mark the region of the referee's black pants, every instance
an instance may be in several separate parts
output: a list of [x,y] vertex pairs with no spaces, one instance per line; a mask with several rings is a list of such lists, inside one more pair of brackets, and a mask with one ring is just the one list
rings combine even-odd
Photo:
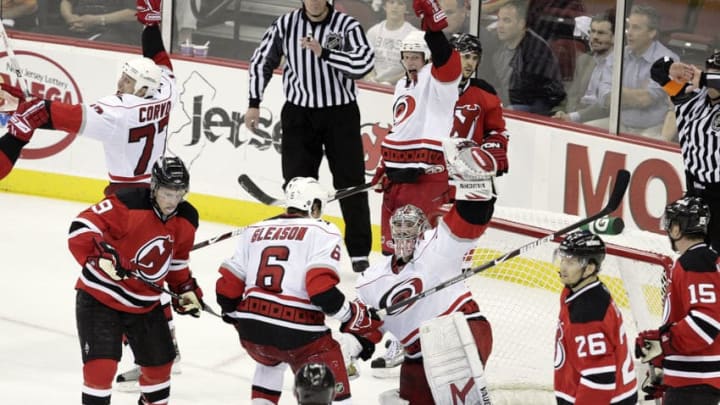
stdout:
[[[360,112],[355,102],[346,105],[323,108],[310,108],[302,107],[286,102],[281,112],[282,134],[281,152],[282,156],[282,171],[285,183],[297,176],[318,178],[320,166],[324,152],[327,157],[329,168],[333,176],[333,186],[337,189],[365,184],[365,160],[360,131]],[[367,193],[361,193],[339,200],[345,224],[345,243],[351,257],[366,256],[370,253],[372,238],[370,220],[370,213]]]

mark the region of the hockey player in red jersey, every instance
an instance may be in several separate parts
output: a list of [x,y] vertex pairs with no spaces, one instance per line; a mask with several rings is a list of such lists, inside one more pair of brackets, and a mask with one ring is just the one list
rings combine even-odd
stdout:
[[450,42],[454,49],[458,51],[461,57],[462,69],[462,78],[459,84],[460,95],[455,105],[453,125],[450,136],[471,139],[479,144],[493,156],[497,165],[497,176],[500,176],[508,171],[507,149],[509,138],[502,113],[502,107],[501,102],[493,86],[481,79],[472,78],[481,60],[482,54],[482,47],[479,38],[471,34],[462,33],[453,35]]
[[[340,346],[333,338],[325,322],[326,314],[341,322],[340,331],[355,335],[363,346],[360,357],[368,359],[382,336],[378,329],[383,323],[361,302],[347,300],[337,286],[339,279],[338,269],[342,250],[342,237],[336,226],[319,218],[330,195],[314,178],[298,177],[289,181],[285,189],[287,209],[282,215],[248,226],[242,234],[234,255],[223,262],[219,270],[221,276],[217,282],[216,293],[225,320],[235,325],[243,346],[257,363],[271,368],[287,362],[295,373],[307,362],[318,362],[328,364],[336,379],[335,403],[349,404],[351,392]],[[256,376],[253,381],[252,398],[276,404],[279,400],[281,386],[276,388],[276,381],[261,380]]]
[[[8,122],[8,132],[0,138],[0,180],[4,178],[10,173],[19,157],[23,147],[29,142],[33,135],[36,126],[42,125],[48,120],[48,115],[43,106],[29,104],[23,102],[11,116]],[[24,101],[24,97],[19,95],[20,99]],[[7,89],[3,85],[3,90]]]
[[126,335],[137,364],[142,368],[139,380],[141,394],[139,404],[167,404],[169,396],[171,367],[176,354],[168,324],[160,304],[160,290],[147,284],[166,285],[182,298],[172,303],[178,313],[199,316],[203,307],[202,292],[188,268],[189,254],[198,224],[198,214],[195,208],[184,199],[189,187],[189,174],[180,158],[164,157],[153,164],[150,189],[138,188],[121,190],[80,213],[71,224],[68,241],[69,249],[83,269],[77,282],[76,315],[83,365],[82,404],[110,404],[112,382],[122,350],[122,336]]
[[394,95],[392,130],[381,144],[382,161],[376,172],[373,182],[377,184],[376,190],[384,193],[381,211],[382,250],[386,255],[393,252],[389,223],[390,216],[396,209],[407,204],[413,204],[429,214],[449,201],[447,179],[443,158],[441,140],[449,136],[452,127],[454,106],[458,96],[457,86],[461,76],[460,55],[452,49],[442,30],[447,26],[446,15],[435,0],[415,0],[413,5],[416,13],[422,20],[425,32],[417,31],[408,35],[401,43],[401,59],[406,71],[406,77],[397,82]]
[[605,245],[600,237],[587,231],[578,231],[567,235],[555,252],[554,261],[559,268],[559,276],[565,287],[561,293],[559,320],[556,338],[554,388],[558,404],[598,404],[633,405],[637,403],[637,380],[622,317],[610,294],[598,277],[605,254]]
[[[408,205],[397,208],[390,219],[392,240],[395,246],[395,253],[374,264],[358,278],[356,286],[359,299],[369,306],[382,309],[437,285],[459,274],[463,266],[463,257],[468,250],[477,246],[478,239],[485,231],[492,216],[495,200],[493,192],[494,161],[491,155],[472,141],[448,137],[443,143],[450,184],[457,188],[454,203],[448,213],[444,215],[435,228],[430,228],[424,212],[416,206]],[[479,402],[466,401],[457,403],[482,403],[478,393],[486,391],[482,369],[490,354],[492,343],[491,328],[464,283],[457,283],[399,309],[387,313],[382,329],[395,335],[405,348],[405,358],[401,366],[399,391],[383,393],[383,403],[401,403],[413,405],[441,403],[453,403],[452,393],[462,391]],[[436,381],[426,376],[439,368],[434,365],[429,366],[422,340],[421,324],[456,312],[464,315],[459,319],[466,329],[468,326],[479,355],[472,359],[468,355],[465,380],[458,384]]]
[[662,375],[650,376],[642,386],[649,398],[662,398],[664,405],[716,405],[720,400],[720,341],[720,302],[718,298],[720,291],[720,261],[718,253],[705,242],[711,215],[708,205],[699,197],[686,196],[668,205],[665,210],[662,225],[670,240],[673,249],[680,254],[667,275],[664,301],[663,322],[659,329],[642,331],[636,339],[635,355],[645,363],[650,362],[657,370],[662,367]]
[[[105,191],[106,196],[123,187],[149,187],[152,165],[165,152],[170,112],[177,99],[176,81],[171,61],[163,45],[159,25],[161,0],[137,0],[137,17],[139,22],[145,25],[142,35],[143,57],[128,60],[123,66],[115,94],[104,97],[91,104],[74,104],[38,99],[21,103],[19,107],[30,111],[26,120],[29,129],[41,128],[63,130],[94,139],[103,143],[110,184]],[[33,106],[45,106],[42,110]]]

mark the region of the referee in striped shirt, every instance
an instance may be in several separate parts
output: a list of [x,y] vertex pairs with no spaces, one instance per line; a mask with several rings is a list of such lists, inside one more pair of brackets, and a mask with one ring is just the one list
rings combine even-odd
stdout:
[[686,181],[687,195],[701,197],[709,205],[711,213],[708,231],[708,240],[716,251],[720,251],[720,51],[717,51],[706,60],[706,73],[694,66],[674,61],[668,57],[661,58],[654,63],[651,70],[651,77],[663,87],[674,103],[678,135],[684,162]]
[[[249,106],[245,116],[245,124],[251,131],[257,128],[259,117],[259,107],[264,90],[284,55],[283,86],[286,100],[281,113],[282,137],[282,171],[285,183],[297,176],[317,178],[324,150],[333,176],[333,185],[337,189],[365,184],[365,171],[364,154],[360,131],[360,113],[356,102],[357,92],[355,80],[363,77],[374,68],[374,53],[359,22],[351,16],[337,11],[325,0],[303,0],[303,7],[279,17],[268,29],[250,61],[249,74]],[[345,242],[352,261],[354,271],[361,272],[367,268],[372,239],[368,198],[365,192],[339,200],[345,224]]]

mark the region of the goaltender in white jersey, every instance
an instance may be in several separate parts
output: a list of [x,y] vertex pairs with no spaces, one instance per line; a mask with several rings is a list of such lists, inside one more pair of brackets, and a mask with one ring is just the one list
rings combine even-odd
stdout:
[[[357,279],[357,295],[366,305],[383,310],[459,275],[463,267],[463,259],[466,252],[477,246],[478,239],[485,231],[492,215],[495,201],[491,179],[495,172],[495,162],[491,155],[472,141],[451,138],[442,141],[451,185],[456,187],[455,202],[436,227],[429,230],[428,220],[422,210],[412,205],[406,205],[397,209],[390,219],[391,235],[396,248],[394,254],[374,263]],[[439,290],[435,293],[387,312],[382,330],[390,332],[399,339],[405,349],[405,358],[401,367],[399,393],[392,401],[381,403],[414,405],[487,403],[483,366],[487,360],[492,346],[491,328],[465,284],[460,282]],[[453,369],[465,369],[462,375],[448,382],[447,376],[435,378],[447,361],[433,355],[441,345],[445,353],[454,348],[459,360]],[[448,327],[455,327],[457,334],[447,330],[440,331],[443,338],[427,335]],[[458,345],[442,340],[452,335],[458,338]],[[467,353],[464,348],[469,344],[478,348]]]

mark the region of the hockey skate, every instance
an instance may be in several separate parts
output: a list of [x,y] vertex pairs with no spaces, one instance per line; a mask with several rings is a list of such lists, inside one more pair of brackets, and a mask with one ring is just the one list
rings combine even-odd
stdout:
[[405,352],[404,349],[398,340],[393,338],[386,340],[385,344],[387,351],[383,356],[373,359],[371,363],[371,374],[377,378],[393,378],[399,376],[400,370],[399,366],[403,361]]
[[347,372],[349,380],[353,380],[357,379],[360,375],[360,372],[355,359],[355,358],[351,359],[347,367]]

